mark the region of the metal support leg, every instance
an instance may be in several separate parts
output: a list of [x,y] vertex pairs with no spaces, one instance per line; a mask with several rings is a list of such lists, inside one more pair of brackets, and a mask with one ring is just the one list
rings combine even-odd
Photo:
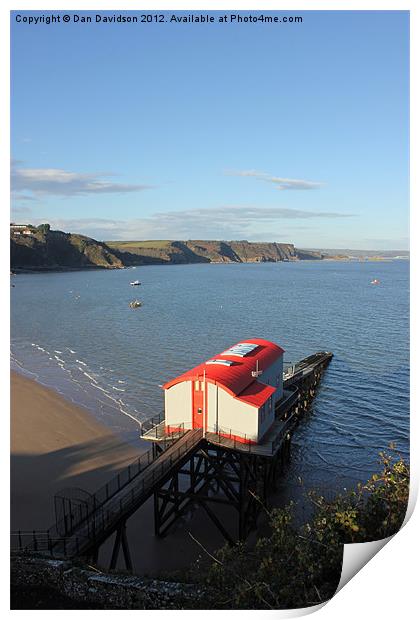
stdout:
[[239,518],[238,537],[240,541],[244,541],[246,537],[245,508],[246,510],[245,497],[245,489],[246,485],[245,478],[245,471],[244,462],[241,454],[240,459],[240,468],[239,491]]
[[158,491],[155,491],[153,495],[154,503],[154,524],[155,536],[160,536],[160,525],[161,525],[160,521],[159,500],[159,498]]
[[132,572],[133,568],[128,542],[126,530],[126,523],[124,523],[121,529],[122,529],[121,542],[126,568],[128,571]]
[[125,565],[127,570],[132,571],[133,568],[131,559],[126,531],[126,524],[124,521],[117,530],[113,548],[110,566],[110,570],[114,570],[116,566],[120,549],[122,548]]
[[116,537],[114,543],[111,560],[110,566],[110,570],[114,570],[116,568],[117,558],[118,560],[119,551],[121,544],[121,540],[122,532],[121,528],[118,528],[116,532]]

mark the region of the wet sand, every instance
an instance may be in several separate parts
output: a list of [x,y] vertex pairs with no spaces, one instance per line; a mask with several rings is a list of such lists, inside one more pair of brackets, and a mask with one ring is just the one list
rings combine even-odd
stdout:
[[13,371],[11,378],[11,529],[48,528],[54,522],[53,497],[56,492],[68,487],[81,487],[88,491],[94,491],[139,454],[141,450],[124,442],[102,425],[87,411],[67,401],[57,393]]
[[[54,522],[54,494],[67,488],[78,487],[92,493],[114,476],[121,469],[150,447],[147,443],[139,440],[138,447],[125,442],[96,420],[90,412],[67,401],[57,393],[13,371],[11,377],[11,529],[16,530],[48,529]],[[166,537],[160,538],[154,537],[153,500],[151,499],[132,516],[127,523],[127,532],[135,573],[157,575],[163,572],[187,567],[203,552],[189,533],[211,550],[224,544],[224,539],[205,515],[199,510],[179,521]],[[112,543],[112,539],[100,549],[99,564],[105,567],[109,565]],[[123,569],[121,557],[117,565]],[[133,423],[133,430],[138,430],[138,426]]]

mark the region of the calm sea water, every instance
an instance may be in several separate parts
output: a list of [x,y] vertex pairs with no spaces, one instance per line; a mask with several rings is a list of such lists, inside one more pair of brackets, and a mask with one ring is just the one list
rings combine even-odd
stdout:
[[[12,298],[12,365],[76,402],[91,409],[98,418],[134,441],[133,420],[142,420],[163,410],[163,395],[160,384],[242,339],[260,337],[272,340],[286,349],[285,360],[297,360],[318,350],[331,350],[334,358],[325,374],[311,413],[299,426],[294,436],[291,465],[285,481],[291,483],[300,475],[307,485],[335,490],[365,478],[377,469],[378,452],[393,441],[404,455],[408,455],[409,426],[409,263],[404,261],[374,262],[308,262],[294,263],[152,266],[123,270],[18,275],[13,279]],[[143,308],[131,310],[127,305],[135,296],[144,302]],[[143,284],[135,289],[128,284],[138,278]],[[374,277],[382,282],[378,287],[369,284]]]

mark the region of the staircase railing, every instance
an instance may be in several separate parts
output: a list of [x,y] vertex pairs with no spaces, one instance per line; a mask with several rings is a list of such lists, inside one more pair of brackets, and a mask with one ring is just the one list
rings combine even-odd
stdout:
[[[156,458],[152,448],[135,459],[85,501],[82,509],[78,503],[74,508],[69,511],[65,512],[64,517],[56,522],[56,524],[49,530],[52,536],[68,536],[96,510],[124,488],[136,477],[151,465]],[[185,434],[184,426],[183,422],[176,425],[179,430],[175,431],[171,434],[171,445]]]
[[[69,538],[51,536],[50,531],[38,530],[27,531],[25,530],[19,530],[11,533],[10,540],[10,551],[23,553],[28,552],[32,554],[37,553],[43,555],[48,554],[53,557],[71,556],[68,542]],[[77,554],[79,547],[79,538],[74,541]],[[57,549],[61,550],[57,554]]]
[[155,467],[149,474],[145,473],[141,480],[137,485],[131,487],[129,491],[121,496],[118,500],[115,498],[115,504],[111,507],[105,508],[104,506],[100,507],[87,519],[83,530],[80,534],[79,539],[79,546],[83,549],[83,541],[94,541],[121,519],[123,515],[130,511],[139,501],[150,493],[159,479],[160,479],[170,471],[173,465],[189,452],[192,446],[197,445],[197,434],[201,440],[201,432],[193,432],[192,436],[186,441],[176,450],[172,452],[164,458],[165,452],[160,455],[162,459],[159,467]]

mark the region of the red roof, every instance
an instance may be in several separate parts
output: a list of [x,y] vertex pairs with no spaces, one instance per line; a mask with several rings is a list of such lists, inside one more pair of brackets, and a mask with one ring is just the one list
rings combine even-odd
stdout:
[[275,393],[276,389],[275,387],[261,383],[255,380],[245,389],[241,392],[237,399],[259,408]]
[[203,379],[205,373],[205,380],[220,386],[234,396],[259,407],[276,389],[257,382],[251,373],[256,369],[257,361],[259,371],[264,371],[274,363],[285,352],[281,347],[267,340],[255,338],[251,338],[242,341],[235,346],[246,344],[257,346],[243,357],[229,353],[230,349],[215,356],[211,360],[223,360],[230,361],[231,365],[203,363],[182,374],[163,385],[163,389],[168,389],[178,383],[190,380]]

